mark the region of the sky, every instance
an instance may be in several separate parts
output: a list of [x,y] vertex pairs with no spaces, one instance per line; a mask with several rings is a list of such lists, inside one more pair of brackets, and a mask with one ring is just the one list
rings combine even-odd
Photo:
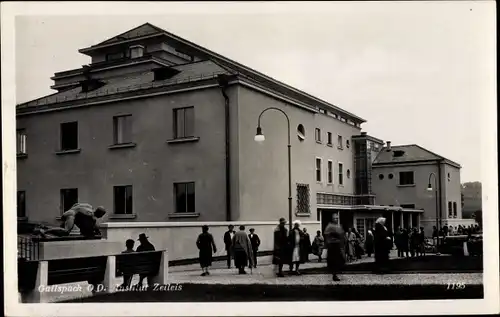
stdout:
[[482,116],[492,109],[491,97],[496,93],[495,62],[495,6],[493,1],[463,1],[441,2],[393,2],[247,3],[164,3],[155,6],[147,3],[132,7],[113,7],[113,3],[99,4],[77,11],[62,3],[53,11],[31,10],[30,15],[18,16],[15,21],[16,77],[16,102],[21,103],[56,92],[48,87],[54,83],[50,78],[56,72],[77,68],[90,62],[90,58],[77,52],[81,48],[91,46],[142,24],[148,22],[333,104],[367,120],[362,127],[368,134],[396,145],[417,144],[462,165],[461,181],[481,181]]

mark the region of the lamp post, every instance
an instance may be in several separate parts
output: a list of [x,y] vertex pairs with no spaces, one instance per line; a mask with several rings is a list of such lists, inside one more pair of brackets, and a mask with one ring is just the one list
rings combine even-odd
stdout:
[[258,118],[258,124],[256,134],[254,138],[256,142],[261,142],[265,141],[265,137],[262,132],[261,123],[261,118],[264,113],[269,110],[273,110],[277,111],[281,113],[286,117],[288,129],[288,189],[289,193],[288,198],[288,208],[289,226],[290,232],[292,229],[292,195],[291,172],[291,140],[290,133],[291,135],[290,126],[290,121],[288,115],[282,110],[278,108],[272,107],[268,107],[261,112]]
[[[432,184],[431,183],[431,179],[433,175],[434,177],[435,196],[436,204],[436,228],[438,231],[438,233],[436,245],[439,246],[439,242],[440,218],[440,214],[438,213],[439,207],[439,201],[437,184],[437,180],[436,176],[432,171],[429,176],[427,191],[432,192],[433,190]],[[437,253],[439,256],[439,251]]]

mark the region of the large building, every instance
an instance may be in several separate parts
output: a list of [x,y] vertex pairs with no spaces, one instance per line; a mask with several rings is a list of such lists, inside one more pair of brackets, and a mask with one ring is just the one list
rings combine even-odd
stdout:
[[[271,106],[288,115],[291,135],[291,168],[293,218],[324,224],[337,211],[345,227],[356,227],[363,233],[372,226],[376,218],[383,215],[389,218],[388,226],[392,230],[398,215],[412,219],[414,224],[433,207],[427,200],[400,199],[401,205],[391,195],[404,194],[395,184],[394,190],[372,174],[400,173],[394,165],[384,165],[384,142],[361,132],[362,118],[150,24],[146,24],[78,52],[91,57],[91,63],[80,68],[59,72],[53,76],[55,93],[17,106],[18,160],[18,219],[53,223],[78,200],[104,206],[111,211],[106,221],[129,226],[133,223],[176,222],[276,221],[280,217],[288,217],[287,118],[278,111],[266,111],[259,122],[266,139],[261,144],[254,141],[260,113]],[[455,202],[455,187],[446,186],[446,175],[459,181],[459,166],[450,162],[442,171],[441,179],[449,202]],[[460,218],[460,208],[453,214]],[[422,165],[430,170],[435,165]]]
[[372,165],[373,173],[372,177],[374,190],[378,203],[385,205],[422,210],[422,214],[420,217],[413,213],[397,212],[392,220],[394,227],[401,227],[423,226],[429,233],[433,226],[440,227],[447,225],[456,226],[460,224],[470,224],[474,222],[462,219],[461,189],[460,174],[461,165],[414,144],[410,145],[392,146],[390,140],[377,156]]

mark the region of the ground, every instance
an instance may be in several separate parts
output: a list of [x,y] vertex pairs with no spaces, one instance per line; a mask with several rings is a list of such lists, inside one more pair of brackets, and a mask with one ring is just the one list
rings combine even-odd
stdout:
[[[393,274],[377,275],[370,272],[372,258],[364,258],[347,266],[340,282],[333,282],[330,275],[325,272],[325,262],[319,263],[311,256],[312,261],[301,266],[302,276],[288,276],[276,279],[270,257],[259,258],[259,266],[245,275],[238,275],[235,269],[227,269],[224,262],[215,262],[209,276],[201,277],[199,265],[190,265],[171,267],[168,279],[170,284],[147,291],[120,292],[89,297],[90,292],[85,291],[75,297],[75,294],[55,294],[53,301],[82,302],[175,302],[198,301],[268,301],[305,300],[309,301],[332,300],[385,300],[483,298],[482,258],[458,257],[430,255],[424,258],[412,259],[392,260],[394,270]],[[132,284],[137,283],[136,276]]]

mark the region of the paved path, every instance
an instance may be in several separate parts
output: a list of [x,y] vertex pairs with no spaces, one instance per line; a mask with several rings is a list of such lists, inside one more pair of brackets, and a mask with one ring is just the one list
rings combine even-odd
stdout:
[[[347,274],[341,275],[341,282],[333,282],[330,275],[324,274],[306,274],[299,276],[287,276],[283,278],[275,278],[271,255],[258,258],[258,267],[252,270],[252,275],[248,268],[248,275],[239,275],[235,268],[227,269],[225,260],[214,262],[209,276],[201,277],[201,270],[198,264],[169,267],[169,283],[174,284],[239,284],[296,285],[330,285],[334,284],[349,285],[387,285],[391,284],[418,285],[445,285],[450,282],[457,283],[463,283],[467,285],[483,285],[483,273],[470,273],[406,274],[389,274],[385,275],[365,274]],[[62,293],[50,293],[49,300],[53,302],[92,296],[91,292],[87,289],[88,284],[85,282],[60,285],[70,287],[81,286],[81,291],[66,291]],[[316,256],[310,256],[311,262],[300,265],[301,269],[315,268],[327,266],[325,261],[318,263]],[[365,257],[352,263],[374,262],[373,258]],[[131,285],[137,284],[139,278],[135,275]],[[391,255],[392,259],[396,258],[394,250]],[[116,281],[122,284],[122,277]],[[285,271],[289,268],[285,267]]]

